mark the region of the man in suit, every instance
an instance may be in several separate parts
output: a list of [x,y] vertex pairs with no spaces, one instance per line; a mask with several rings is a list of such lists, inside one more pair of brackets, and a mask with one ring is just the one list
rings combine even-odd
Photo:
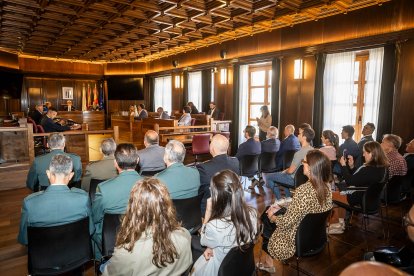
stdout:
[[152,130],[149,130],[145,133],[144,140],[145,149],[140,150],[138,151],[139,161],[140,173],[148,171],[160,171],[166,168],[164,160],[165,147],[159,146],[159,138],[158,133]]
[[237,159],[241,160],[244,156],[249,155],[257,155],[261,153],[261,143],[254,138],[256,131],[255,127],[248,125],[247,125],[244,131],[244,136],[246,139],[246,141],[240,144],[236,154]]
[[220,111],[216,106],[215,102],[210,102],[209,107],[211,108],[208,111],[207,115],[210,115],[214,120],[218,120],[219,118]]
[[198,195],[200,184],[200,176],[198,171],[194,168],[184,166],[183,162],[185,157],[186,150],[184,146],[180,141],[172,140],[165,147],[164,161],[167,167],[164,171],[154,175],[166,185],[172,199],[184,199],[194,197]]
[[43,110],[43,106],[42,104],[38,104],[36,105],[35,106],[35,110],[34,110],[29,113],[29,117],[33,119],[34,120],[36,124],[41,124],[41,121],[44,115]]
[[145,105],[143,104],[139,104],[137,108],[138,114],[135,118],[139,120],[141,120],[145,118],[148,118],[148,113],[146,109],[145,110]]
[[19,244],[28,245],[27,227],[31,226],[38,227],[56,226],[71,223],[89,216],[90,220],[89,228],[91,235],[94,231],[94,226],[90,216],[91,212],[88,194],[83,190],[75,188],[69,189],[67,185],[74,174],[73,170],[73,163],[71,158],[64,154],[58,154],[53,156],[46,172],[51,184],[46,190],[29,195],[24,199],[20,223],[20,229],[18,237]]
[[368,123],[364,125],[362,132],[363,136],[358,143],[358,147],[362,156],[363,147],[365,143],[370,141],[374,141],[372,135],[375,129],[375,125],[373,123],[369,123],[368,121]]
[[114,155],[116,148],[116,144],[113,138],[107,138],[102,141],[101,146],[101,151],[103,154],[103,159],[98,161],[92,162],[86,167],[84,175],[82,179],[81,185],[82,189],[88,192],[90,187],[90,183],[91,179],[104,180],[110,179],[116,177],[118,174],[116,167],[115,169],[114,159],[115,161]]
[[41,123],[42,127],[43,127],[45,132],[47,133],[52,132],[60,132],[77,129],[81,128],[81,126],[76,124],[70,127],[66,125],[62,125],[54,122],[54,119],[57,115],[57,111],[55,108],[51,107],[48,110],[47,114],[42,118]]
[[[93,219],[96,230],[93,239],[96,243],[99,249],[101,249],[102,231],[103,221],[105,213],[114,214],[123,214],[125,213],[132,187],[142,178],[135,170],[138,160],[138,156],[136,148],[133,144],[119,144],[116,149],[115,154],[115,160],[114,164],[119,174],[117,177],[108,180],[99,184],[96,191],[95,198],[92,204]],[[96,251],[95,257],[100,258],[100,252]]]
[[276,137],[278,137],[278,130],[276,127],[272,126],[270,126],[267,132],[266,139],[267,137],[267,139],[261,142],[261,152],[270,152],[270,153],[274,152],[278,152],[280,147],[280,140]]
[[345,125],[347,126],[343,126],[341,134],[342,139],[345,139],[344,143],[340,145],[338,154],[341,156],[344,155],[346,161],[348,155],[352,155],[354,160],[355,160],[355,165],[357,169],[362,163],[362,153],[359,149],[358,145],[352,138],[355,132],[354,127],[350,125]]
[[41,156],[36,157],[32,164],[27,176],[26,185],[30,190],[37,191],[39,187],[42,191],[50,184],[47,176],[46,171],[49,166],[52,157],[58,154],[63,154],[69,156],[72,160],[73,164],[74,176],[71,183],[80,181],[82,174],[82,166],[80,157],[78,155],[64,152],[65,144],[65,138],[63,134],[59,133],[54,133],[49,136],[48,145],[51,150],[51,152]]
[[227,169],[231,170],[238,174],[240,173],[239,166],[239,162],[237,158],[228,156],[227,153],[229,146],[229,140],[224,136],[220,134],[216,134],[212,139],[210,145],[210,153],[213,157],[212,159],[203,163],[196,165],[200,175],[200,181],[201,185],[199,190],[199,194],[203,193],[203,198],[201,204],[202,217],[204,217],[206,209],[206,203],[208,198],[210,198],[210,183],[212,176],[218,172]]
[[413,139],[408,143],[406,145],[406,154],[404,154],[404,157],[407,163],[407,169],[410,170],[414,169],[414,139]]
[[159,113],[159,119],[170,119],[170,117],[167,113],[167,112],[164,111],[162,107],[158,107],[157,110],[158,115]]
[[284,129],[284,135],[285,137],[281,143],[279,150],[277,153],[276,157],[277,169],[281,170],[282,168],[283,170],[283,161],[285,152],[293,150],[298,151],[300,148],[300,144],[298,138],[294,135],[295,129],[294,125],[288,124]]

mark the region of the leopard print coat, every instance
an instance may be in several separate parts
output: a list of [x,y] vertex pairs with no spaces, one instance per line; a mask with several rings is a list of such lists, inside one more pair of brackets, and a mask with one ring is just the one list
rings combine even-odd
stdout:
[[275,218],[276,229],[273,233],[269,241],[268,250],[272,257],[279,260],[285,260],[293,256],[295,252],[295,238],[297,229],[300,223],[307,213],[319,213],[324,212],[332,208],[332,194],[330,188],[324,205],[322,206],[318,203],[316,192],[310,182],[308,182],[296,188],[292,201],[284,215],[278,216]]

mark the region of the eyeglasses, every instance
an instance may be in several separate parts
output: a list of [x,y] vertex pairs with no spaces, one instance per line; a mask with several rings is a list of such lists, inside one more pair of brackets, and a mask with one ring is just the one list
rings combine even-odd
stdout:
[[408,215],[408,212],[403,218],[403,225],[404,227],[408,227],[409,226],[414,227],[414,223],[412,222],[411,221]]

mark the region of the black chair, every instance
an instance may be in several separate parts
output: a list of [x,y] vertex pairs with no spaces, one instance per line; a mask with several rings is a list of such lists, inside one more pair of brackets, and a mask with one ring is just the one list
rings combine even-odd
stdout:
[[303,165],[300,165],[297,169],[294,176],[294,181],[293,186],[285,185],[287,184],[277,182],[278,185],[281,186],[291,189],[295,189],[308,181],[308,178],[305,174],[304,176]]
[[105,213],[104,216],[102,232],[102,255],[104,259],[110,258],[113,254],[115,245],[117,232],[119,227],[121,223],[121,216],[124,214],[111,214]]
[[[261,155],[245,155],[239,160],[240,168],[240,175],[248,178],[251,180],[254,176],[258,174],[259,169],[258,165],[259,157]],[[243,183],[243,186],[245,186],[245,183]]]
[[232,248],[227,254],[223,260],[221,264],[218,272],[218,276],[249,276],[254,275],[255,270],[254,255],[254,244],[252,243],[242,247],[241,251],[239,247]]
[[[328,217],[331,213],[331,209],[322,213],[317,213],[307,214],[302,220],[297,230],[295,239],[296,251],[295,253],[297,274],[298,276],[300,271],[299,262],[300,258],[312,256],[316,255],[323,251],[328,241],[326,230],[327,221]],[[330,256],[329,243],[328,245],[329,256]],[[305,271],[301,271],[301,272],[310,275]]]
[[175,207],[178,220],[182,222],[183,227],[190,231],[190,234],[194,234],[200,229],[202,224],[201,217],[201,201],[203,197],[203,193],[195,197],[184,199],[173,199],[172,201]]
[[268,173],[277,172],[276,157],[277,152],[262,152],[259,157],[259,172],[262,173]]
[[164,170],[158,170],[156,171],[143,171],[139,174],[142,176],[146,176],[150,177],[153,176],[158,173]]
[[394,176],[385,183],[385,186],[383,192],[383,197],[381,200],[385,209],[385,215],[387,222],[388,226],[387,233],[387,237],[389,237],[389,227],[390,229],[389,222],[388,209],[388,205],[400,205],[400,211],[401,221],[403,217],[403,210],[401,204],[404,200],[404,198],[402,198],[402,184],[403,176],[396,176],[398,175]]
[[105,181],[106,180],[91,179],[90,182],[89,193],[90,201],[92,202],[94,201],[97,187],[101,182]]
[[65,273],[81,267],[92,259],[91,241],[89,233],[89,217],[70,223],[58,226],[44,227],[28,227],[27,231],[28,235],[28,272],[32,275],[55,275]]
[[283,156],[283,170],[289,168],[292,162],[294,155],[296,152],[296,150],[289,150],[285,152]]

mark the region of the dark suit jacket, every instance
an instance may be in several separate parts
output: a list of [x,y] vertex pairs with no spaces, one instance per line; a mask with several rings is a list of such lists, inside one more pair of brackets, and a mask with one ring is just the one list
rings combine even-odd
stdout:
[[199,111],[198,110],[195,106],[191,108],[191,110],[190,114],[199,114]]
[[283,157],[285,152],[287,151],[294,150],[298,151],[300,148],[300,143],[297,137],[293,134],[291,134],[282,141],[278,152],[276,156],[277,166],[278,169],[282,169],[283,165]]
[[261,153],[261,143],[253,138],[249,138],[248,140],[243,143],[239,145],[239,147],[237,151],[236,157],[240,160],[243,156],[248,155],[256,155]]
[[36,124],[41,124],[41,120],[42,120],[44,114],[39,112],[38,110],[34,110],[29,113],[29,117],[33,119],[34,120]]
[[368,135],[363,137],[362,137],[360,141],[358,143],[358,147],[362,155],[362,153],[364,144],[367,142],[372,141],[374,141],[372,137],[372,135]]
[[63,126],[54,122],[52,119],[47,116],[44,116],[41,121],[41,125],[43,126],[44,130],[46,133],[53,132],[61,132],[70,130],[70,127],[68,126]]
[[20,229],[18,237],[19,243],[27,245],[27,226],[43,227],[61,225],[73,222],[89,216],[90,220],[89,226],[91,235],[94,231],[94,225],[92,221],[90,204],[88,195],[85,191],[75,188],[70,189],[65,185],[51,185],[44,191],[34,193],[26,197],[23,202],[22,213],[20,223]]
[[218,120],[219,118],[220,110],[216,107],[214,110],[210,109],[209,110],[207,114],[208,115],[210,115],[213,119]]
[[278,152],[280,147],[280,140],[276,138],[276,139],[271,138],[266,140],[265,140],[261,142],[261,149],[262,153],[265,152]]
[[237,158],[228,156],[225,154],[215,156],[215,157],[210,160],[203,163],[196,165],[200,175],[200,181],[201,185],[199,189],[199,194],[204,193],[201,205],[202,216],[204,216],[206,209],[206,203],[207,199],[211,196],[209,186],[210,188],[210,182],[213,175],[218,172],[227,169],[231,170],[239,175],[240,171],[239,170],[239,162]]
[[409,154],[405,156],[405,159],[407,163],[407,170],[411,170],[414,169],[414,154]]
[[144,109],[143,109],[136,118],[136,119],[141,120],[145,118],[148,118],[148,112]]

